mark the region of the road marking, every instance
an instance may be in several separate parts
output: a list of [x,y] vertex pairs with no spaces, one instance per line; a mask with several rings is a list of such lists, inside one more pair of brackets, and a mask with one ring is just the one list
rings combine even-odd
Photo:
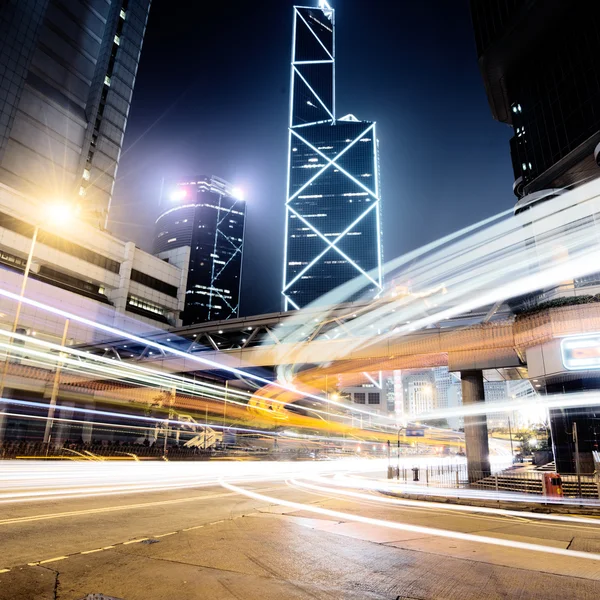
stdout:
[[189,527],[191,528],[185,528],[181,530],[183,531],[189,531],[197,529],[204,527],[206,526],[204,525],[198,525],[200,526]]
[[9,572],[11,570],[9,569],[0,569],[0,574]]
[[131,544],[138,543],[148,540],[150,538],[141,538],[139,539],[131,540],[123,543],[122,545],[127,545]]
[[84,555],[93,553],[100,552],[104,550],[104,548],[99,548],[97,549],[85,551],[80,552],[80,554]]
[[38,564],[44,564],[52,562],[54,562],[66,559],[69,557],[67,556],[60,556],[58,557],[57,557],[40,561],[39,562]]
[[160,538],[177,534],[178,532],[176,531],[175,531],[167,533],[153,536],[156,538]]
[[10,519],[0,520],[0,526],[55,519],[105,513],[142,508],[146,508],[197,501],[228,497],[237,495],[231,492],[198,496],[187,498],[161,501],[146,503],[83,510],[58,513],[53,513],[23,517],[18,517]]
[[111,546],[107,546],[102,548],[102,550],[105,550],[112,549],[116,546],[112,545]]

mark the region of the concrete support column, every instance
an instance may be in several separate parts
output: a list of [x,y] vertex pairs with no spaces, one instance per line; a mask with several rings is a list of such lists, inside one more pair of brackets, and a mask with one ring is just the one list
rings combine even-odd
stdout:
[[127,242],[125,245],[123,259],[121,263],[119,274],[119,288],[111,291],[109,295],[114,305],[116,313],[124,314],[127,307],[127,299],[129,291],[132,270],[136,246],[133,242]]
[[[91,443],[92,439],[93,428],[94,422],[93,424],[94,415],[90,413],[84,413],[83,419],[85,422],[82,427],[81,437],[84,443]],[[95,408],[93,405],[85,407],[91,409]]]
[[[465,443],[466,447],[468,478],[470,483],[491,475],[488,440],[487,419],[486,415],[464,416]],[[483,378],[482,370],[461,371],[463,406],[485,402]]]

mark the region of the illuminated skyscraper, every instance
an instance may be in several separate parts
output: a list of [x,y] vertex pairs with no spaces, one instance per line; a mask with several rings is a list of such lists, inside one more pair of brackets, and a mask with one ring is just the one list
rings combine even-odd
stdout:
[[334,12],[326,1],[321,0],[318,7],[294,7],[294,26],[291,73],[288,174],[283,286],[285,309],[304,307],[324,294],[357,277],[365,282],[359,293],[369,291],[376,295],[382,288],[379,173],[378,148],[375,122],[360,121],[350,114],[337,120],[335,112],[335,51]]
[[184,311],[181,316],[184,325],[239,317],[240,292],[246,205],[240,191],[220,178],[203,176],[181,181],[169,192],[167,200],[171,205],[156,221],[155,254],[187,272],[186,297]]

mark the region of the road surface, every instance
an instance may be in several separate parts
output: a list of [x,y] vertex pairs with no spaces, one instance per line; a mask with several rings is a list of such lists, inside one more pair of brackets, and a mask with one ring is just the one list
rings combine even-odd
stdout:
[[[21,467],[17,474],[13,462],[0,497],[0,600],[77,600],[95,592],[123,600],[186,599],[440,599],[479,600],[483,598],[598,599],[600,587],[600,520],[580,523],[544,521],[521,516],[463,513],[426,504],[404,507],[375,500],[383,496],[345,497],[334,491],[301,488],[290,474],[271,467],[271,478],[255,473],[243,478],[243,465],[235,465],[237,476],[225,479],[226,488],[213,476],[185,487],[153,492],[129,490],[123,494],[112,480],[102,495],[82,496],[86,489],[94,489],[85,474],[98,481],[109,474],[108,466],[97,463],[50,463]],[[508,542],[506,546],[422,533],[418,528],[438,528],[459,536],[470,534]],[[133,485],[136,471],[148,467],[140,462],[117,466]],[[157,473],[169,484],[169,472],[184,469],[181,464],[163,463]],[[59,487],[75,486],[72,497],[59,496]],[[306,476],[311,463],[305,463],[297,481]],[[549,554],[545,549],[569,550],[563,555]],[[533,543],[535,550],[513,546]],[[52,496],[36,499],[36,490]],[[66,477],[71,469],[76,476],[74,483]]]

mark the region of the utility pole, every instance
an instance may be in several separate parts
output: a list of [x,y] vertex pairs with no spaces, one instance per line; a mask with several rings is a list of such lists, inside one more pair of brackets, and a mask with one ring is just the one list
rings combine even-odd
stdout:
[[401,429],[399,426],[398,430],[397,439],[397,476],[399,480],[400,455],[400,433]]
[[224,401],[223,422],[223,432],[224,430],[226,418],[226,412],[228,397],[228,380],[226,380],[225,383],[225,396]]
[[[61,358],[65,355],[61,352],[57,361],[54,377],[53,385],[47,419],[44,434],[43,442],[47,444],[50,442],[56,403],[57,403],[57,397],[59,389],[60,375],[62,363]],[[69,326],[69,321],[67,318],[65,321],[61,343],[63,348],[66,344],[67,335]]]
[[580,458],[579,454],[578,441],[577,426],[575,421],[572,428],[573,441],[575,448],[575,454],[576,470],[578,486],[578,494],[580,498],[582,497],[581,478]]

